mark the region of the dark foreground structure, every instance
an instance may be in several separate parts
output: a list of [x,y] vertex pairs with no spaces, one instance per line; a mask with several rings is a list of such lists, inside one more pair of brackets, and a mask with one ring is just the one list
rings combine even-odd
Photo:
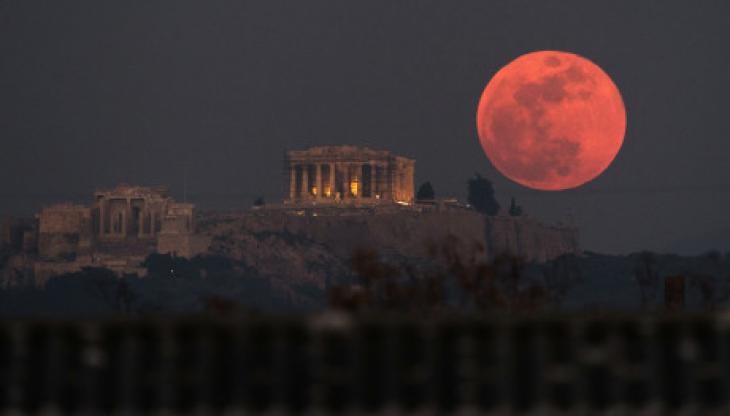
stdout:
[[264,412],[271,414],[403,414],[426,411],[441,415],[470,410],[477,414],[606,414],[659,414],[729,414],[728,399],[730,325],[720,317],[647,318],[627,317],[592,319],[562,317],[535,319],[486,319],[464,318],[429,321],[392,317],[352,318],[331,313],[306,320],[250,318],[209,318],[167,321],[55,322],[17,322],[0,324],[0,413],[26,414],[47,411],[69,414],[134,414],[163,411],[167,414],[246,414]]

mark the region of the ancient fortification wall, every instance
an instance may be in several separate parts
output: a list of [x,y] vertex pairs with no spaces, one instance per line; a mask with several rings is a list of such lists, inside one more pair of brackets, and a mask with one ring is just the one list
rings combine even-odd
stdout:
[[191,258],[206,252],[210,243],[210,239],[206,236],[203,236],[190,233],[159,233],[157,243],[156,252],[160,254],[171,254],[182,257]]
[[[421,211],[404,209],[391,212],[373,214],[325,215],[310,212],[300,215],[272,210],[263,215],[243,215],[231,223],[231,232],[251,232],[255,233],[284,232],[303,237],[324,245],[339,257],[349,258],[354,250],[360,248],[371,248],[384,253],[391,253],[407,257],[428,257],[430,245],[445,243],[454,237],[463,248],[482,247],[487,258],[506,253],[516,255],[530,261],[546,261],[567,253],[577,253],[579,249],[577,229],[567,227],[547,226],[532,218],[503,216],[487,217],[471,210]],[[213,233],[223,232],[219,226]]]
[[92,237],[91,210],[86,206],[67,204],[57,204],[44,209],[39,216],[38,245],[38,253],[43,257],[56,257],[87,252],[90,248]]
[[487,218],[485,222],[485,241],[487,245],[488,252],[493,254],[508,253],[533,261],[544,262],[555,258],[567,253],[579,253],[579,237],[577,229],[573,227],[546,225],[541,223],[535,219],[528,217],[497,216]]

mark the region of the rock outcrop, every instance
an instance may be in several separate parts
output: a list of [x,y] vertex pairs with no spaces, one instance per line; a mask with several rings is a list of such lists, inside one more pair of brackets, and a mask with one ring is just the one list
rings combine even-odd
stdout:
[[[501,254],[510,254],[532,262],[545,262],[565,254],[579,252],[576,228],[549,226],[529,217],[485,216],[467,208],[420,205],[403,206],[393,205],[376,207],[294,208],[281,207],[258,209],[235,214],[207,214],[199,217],[195,252],[228,258],[251,269],[257,275],[288,285],[310,285],[322,290],[334,282],[346,281],[352,277],[350,261],[354,252],[360,249],[373,250],[383,257],[406,263],[426,265],[434,260],[432,248],[439,245],[457,243],[466,250],[484,257],[475,260],[487,261]],[[80,271],[84,267],[103,267],[122,274],[145,274],[141,264],[150,253],[175,251],[180,255],[180,250],[163,250],[150,239],[146,245],[125,241],[98,242],[90,252],[77,252],[73,259],[53,259],[31,255],[14,259],[12,273],[5,269],[5,285],[21,280],[19,271],[26,270],[39,286],[55,275]],[[75,244],[86,239],[66,232],[66,228],[55,226],[56,222],[46,221],[41,228],[42,241],[49,235],[71,236]],[[179,240],[183,235],[170,235],[171,241],[179,246],[186,241]],[[61,207],[66,211],[87,213],[74,207]],[[86,220],[87,215],[75,215],[74,219]]]
[[300,284],[311,284],[323,290],[329,281],[345,277],[349,272],[342,259],[334,254],[324,245],[300,234],[295,234],[285,229],[258,230],[245,227],[241,222],[214,225],[209,231],[212,237],[208,254],[225,257],[253,269],[259,276]]
[[543,262],[567,253],[577,253],[579,249],[577,229],[571,227],[549,226],[529,217],[485,216],[471,210],[420,211],[412,209],[401,209],[387,212],[371,212],[343,211],[338,213],[273,210],[262,213],[210,217],[201,222],[201,232],[214,236],[224,234],[251,233],[261,235],[265,233],[277,233],[324,246],[338,257],[347,258],[358,248],[373,248],[380,252],[395,252],[407,257],[427,257],[429,245],[454,237],[463,244],[483,246],[487,258],[506,253],[518,256],[528,261]]

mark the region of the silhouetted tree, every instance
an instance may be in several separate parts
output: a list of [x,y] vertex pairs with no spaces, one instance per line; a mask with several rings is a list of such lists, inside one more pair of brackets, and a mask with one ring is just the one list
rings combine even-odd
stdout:
[[127,280],[133,278],[129,276],[119,277],[111,270],[103,268],[85,267],[80,271],[59,276],[53,279],[47,286],[50,290],[57,289],[74,281],[78,282],[91,297],[99,300],[115,312],[128,313],[132,312],[132,306],[137,297],[128,284]]
[[261,195],[254,200],[253,205],[255,207],[259,207],[265,205],[265,201],[263,197]]
[[496,215],[499,211],[500,206],[495,197],[495,192],[492,183],[487,179],[483,177],[477,172],[473,177],[468,180],[468,202],[476,211],[489,215]]
[[716,277],[706,274],[691,274],[689,277],[689,285],[694,289],[699,289],[701,306],[704,310],[714,310],[717,303],[718,282]]
[[711,250],[705,253],[704,252],[704,257],[711,262],[711,263],[716,264],[720,263],[722,259],[722,254],[717,250]]
[[7,263],[13,253],[10,247],[0,245],[0,269],[4,268],[5,264]]
[[418,190],[416,195],[416,199],[421,201],[426,200],[432,200],[435,198],[435,194],[434,189],[431,183],[427,181],[420,186]]
[[517,205],[514,197],[512,197],[510,206],[509,211],[509,215],[512,216],[520,216],[523,214],[523,210],[521,206]]
[[350,262],[358,284],[352,285],[332,286],[328,289],[330,306],[342,309],[361,311],[366,309],[407,311],[423,313],[438,313],[448,310],[498,310],[516,312],[532,311],[546,307],[550,295],[544,286],[526,280],[523,275],[525,265],[522,259],[507,254],[498,256],[491,260],[485,259],[485,249],[480,243],[464,244],[456,237],[451,235],[441,242],[430,242],[427,247],[430,266],[425,268],[406,262],[385,261],[374,249],[356,249]]
[[565,254],[542,265],[545,286],[553,302],[558,305],[562,303],[570,289],[571,289],[584,279],[577,256],[573,254]]
[[150,277],[161,278],[195,278],[199,277],[200,269],[194,265],[187,258],[179,257],[169,254],[162,254],[152,253],[141,265],[146,268]]
[[646,308],[656,299],[659,286],[660,277],[657,268],[658,268],[656,256],[652,253],[647,251],[639,253],[637,262],[634,269],[634,275],[640,289],[641,303],[642,307]]

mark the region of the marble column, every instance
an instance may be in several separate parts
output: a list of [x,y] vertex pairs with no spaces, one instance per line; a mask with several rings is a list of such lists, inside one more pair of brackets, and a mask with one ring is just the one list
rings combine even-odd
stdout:
[[404,170],[403,166],[399,166],[397,174],[398,181],[397,182],[397,192],[398,200],[403,201],[404,199],[403,191],[405,179]]
[[364,186],[364,180],[363,171],[364,173],[363,165],[362,163],[358,163],[356,167],[356,173],[358,176],[357,180],[358,186],[356,198],[361,199],[363,194]]
[[296,194],[296,167],[294,164],[290,164],[289,168],[290,174],[290,195],[289,199],[294,201]]
[[309,182],[309,165],[304,164],[306,165],[302,165],[302,193],[301,197],[307,199],[308,199],[310,195]]
[[[137,220],[138,221],[137,236],[138,238],[144,236],[144,220],[145,218],[144,213],[145,209],[140,209],[139,214],[139,216]],[[146,202],[145,205],[146,207]]]
[[346,165],[345,163],[346,181],[346,190],[347,198],[350,199],[352,198],[351,188],[352,178],[353,177],[352,172],[352,165],[351,163],[347,163]]
[[[109,209],[112,215],[110,218],[110,233],[114,235],[119,235],[122,233],[124,217],[123,219],[123,211],[120,211],[118,207],[116,210]],[[110,202],[110,207],[118,204],[114,204],[114,198]]]
[[377,191],[376,190],[376,169],[373,161],[368,162],[368,163],[370,170],[370,181],[369,186],[370,194],[370,198],[374,199]]
[[321,164],[317,162],[316,167],[316,174],[315,181],[316,193],[315,198],[319,199],[322,198],[323,193],[322,180]]
[[104,217],[105,213],[104,204],[104,199],[100,199],[102,200],[99,200],[99,236],[104,236],[105,232],[104,223]]
[[124,210],[123,220],[122,233],[124,237],[127,237],[129,229],[129,222],[131,218],[131,202],[129,198],[127,198],[126,201],[127,206],[125,212]]
[[371,162],[372,182],[371,188],[372,190],[372,197],[375,198],[380,192],[379,178],[378,171],[378,166],[376,162]]
[[392,176],[392,172],[390,171],[390,167],[388,163],[383,164],[383,190],[382,194],[386,199],[391,200],[393,199],[392,188],[392,184],[393,180]]
[[148,223],[149,214],[149,210],[147,206],[145,204],[145,207],[140,217],[140,223],[141,223],[139,232],[140,236],[149,237],[150,234],[148,229],[146,226]]
[[341,199],[345,200],[349,198],[349,178],[348,165],[345,163],[340,163],[338,167],[341,175],[342,181],[342,186],[340,190],[341,194]]
[[348,166],[349,179],[348,184],[348,190],[350,191],[349,196],[352,198],[356,198],[356,195],[352,193],[352,183],[357,181],[357,168],[355,164],[351,162]]
[[407,181],[406,186],[408,190],[408,196],[409,202],[412,202],[415,198],[414,191],[415,193],[414,186],[415,188],[414,180],[415,172],[415,168],[413,164],[411,164],[408,170],[406,179]]
[[330,165],[329,172],[329,179],[330,197],[333,198],[335,197],[337,191],[335,188],[335,164],[330,162],[329,167]]
[[399,190],[400,182],[400,172],[398,168],[396,167],[393,172],[392,175],[392,184],[393,182],[392,189],[393,199],[398,200],[400,200]]
[[150,236],[155,236],[156,234],[156,216],[154,210],[150,210]]

